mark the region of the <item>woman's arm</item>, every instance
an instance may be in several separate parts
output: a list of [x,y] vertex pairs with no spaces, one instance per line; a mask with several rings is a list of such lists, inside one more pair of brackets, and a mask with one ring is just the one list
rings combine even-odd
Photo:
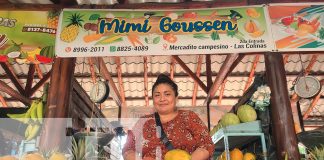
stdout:
[[191,160],[205,160],[209,158],[209,152],[205,149],[201,148],[197,148],[191,155]]
[[148,157],[144,157],[143,159],[139,156],[137,155],[135,151],[131,150],[128,151],[123,154],[123,156],[124,160],[155,160],[155,158]]
[[135,151],[131,150],[127,150],[129,151],[126,151],[123,155],[124,160],[136,160],[136,155]]
[[192,151],[192,160],[206,160],[213,155],[214,149],[214,145],[210,136],[207,128],[203,121],[199,118],[197,114],[196,114],[192,111],[190,111],[189,114],[189,118],[190,120],[188,125],[190,128],[195,140],[196,140],[197,148],[193,153]]

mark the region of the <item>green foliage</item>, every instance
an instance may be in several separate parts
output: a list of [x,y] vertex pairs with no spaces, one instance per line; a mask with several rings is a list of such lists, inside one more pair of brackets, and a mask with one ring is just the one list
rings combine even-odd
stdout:
[[197,33],[192,36],[195,38],[204,40],[202,39],[208,39],[210,38],[205,35],[206,34],[199,33]]
[[324,158],[324,145],[319,146],[321,147],[314,147],[313,149],[309,150],[309,152],[311,160],[323,160]]
[[218,32],[214,31],[215,32],[212,32],[211,36],[212,40],[215,40],[213,41],[218,40],[220,39]]

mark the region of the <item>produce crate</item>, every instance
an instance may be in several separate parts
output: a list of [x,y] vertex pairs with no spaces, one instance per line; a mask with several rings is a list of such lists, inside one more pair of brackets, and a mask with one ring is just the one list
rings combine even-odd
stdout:
[[23,156],[25,153],[35,151],[37,150],[37,141],[38,140],[34,139],[29,141],[22,140],[20,145],[19,148],[19,157]]
[[227,159],[230,160],[229,151],[231,149],[238,147],[238,148],[243,146],[260,138],[261,142],[264,160],[267,160],[267,152],[265,140],[264,135],[262,132],[261,126],[261,122],[259,121],[254,121],[252,122],[242,123],[221,128],[213,135],[212,136],[212,140],[215,145],[215,151],[220,153],[224,151],[225,150],[227,154]]

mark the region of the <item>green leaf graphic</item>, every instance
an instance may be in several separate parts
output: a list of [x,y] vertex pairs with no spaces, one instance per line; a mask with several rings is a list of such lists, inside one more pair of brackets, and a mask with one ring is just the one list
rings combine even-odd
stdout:
[[194,34],[193,37],[199,39],[206,39],[210,38],[205,35],[206,34],[196,33],[198,34]]
[[159,37],[155,37],[153,40],[153,44],[158,44],[160,41],[160,37],[158,36]]
[[90,20],[98,20],[100,17],[100,15],[98,14],[92,14],[89,19]]
[[212,32],[211,36],[212,40],[215,40],[213,41],[218,40],[220,39],[218,32],[214,31],[215,32]]

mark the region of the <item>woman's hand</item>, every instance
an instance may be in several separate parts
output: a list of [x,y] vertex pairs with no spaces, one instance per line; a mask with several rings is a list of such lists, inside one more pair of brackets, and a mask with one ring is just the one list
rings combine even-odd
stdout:
[[155,158],[149,157],[145,157],[141,160],[155,160]]
[[136,160],[136,155],[135,151],[131,150],[128,151],[123,154],[123,156],[124,160]]
[[197,148],[191,155],[191,160],[207,160],[209,157],[209,152],[205,149],[201,148]]

